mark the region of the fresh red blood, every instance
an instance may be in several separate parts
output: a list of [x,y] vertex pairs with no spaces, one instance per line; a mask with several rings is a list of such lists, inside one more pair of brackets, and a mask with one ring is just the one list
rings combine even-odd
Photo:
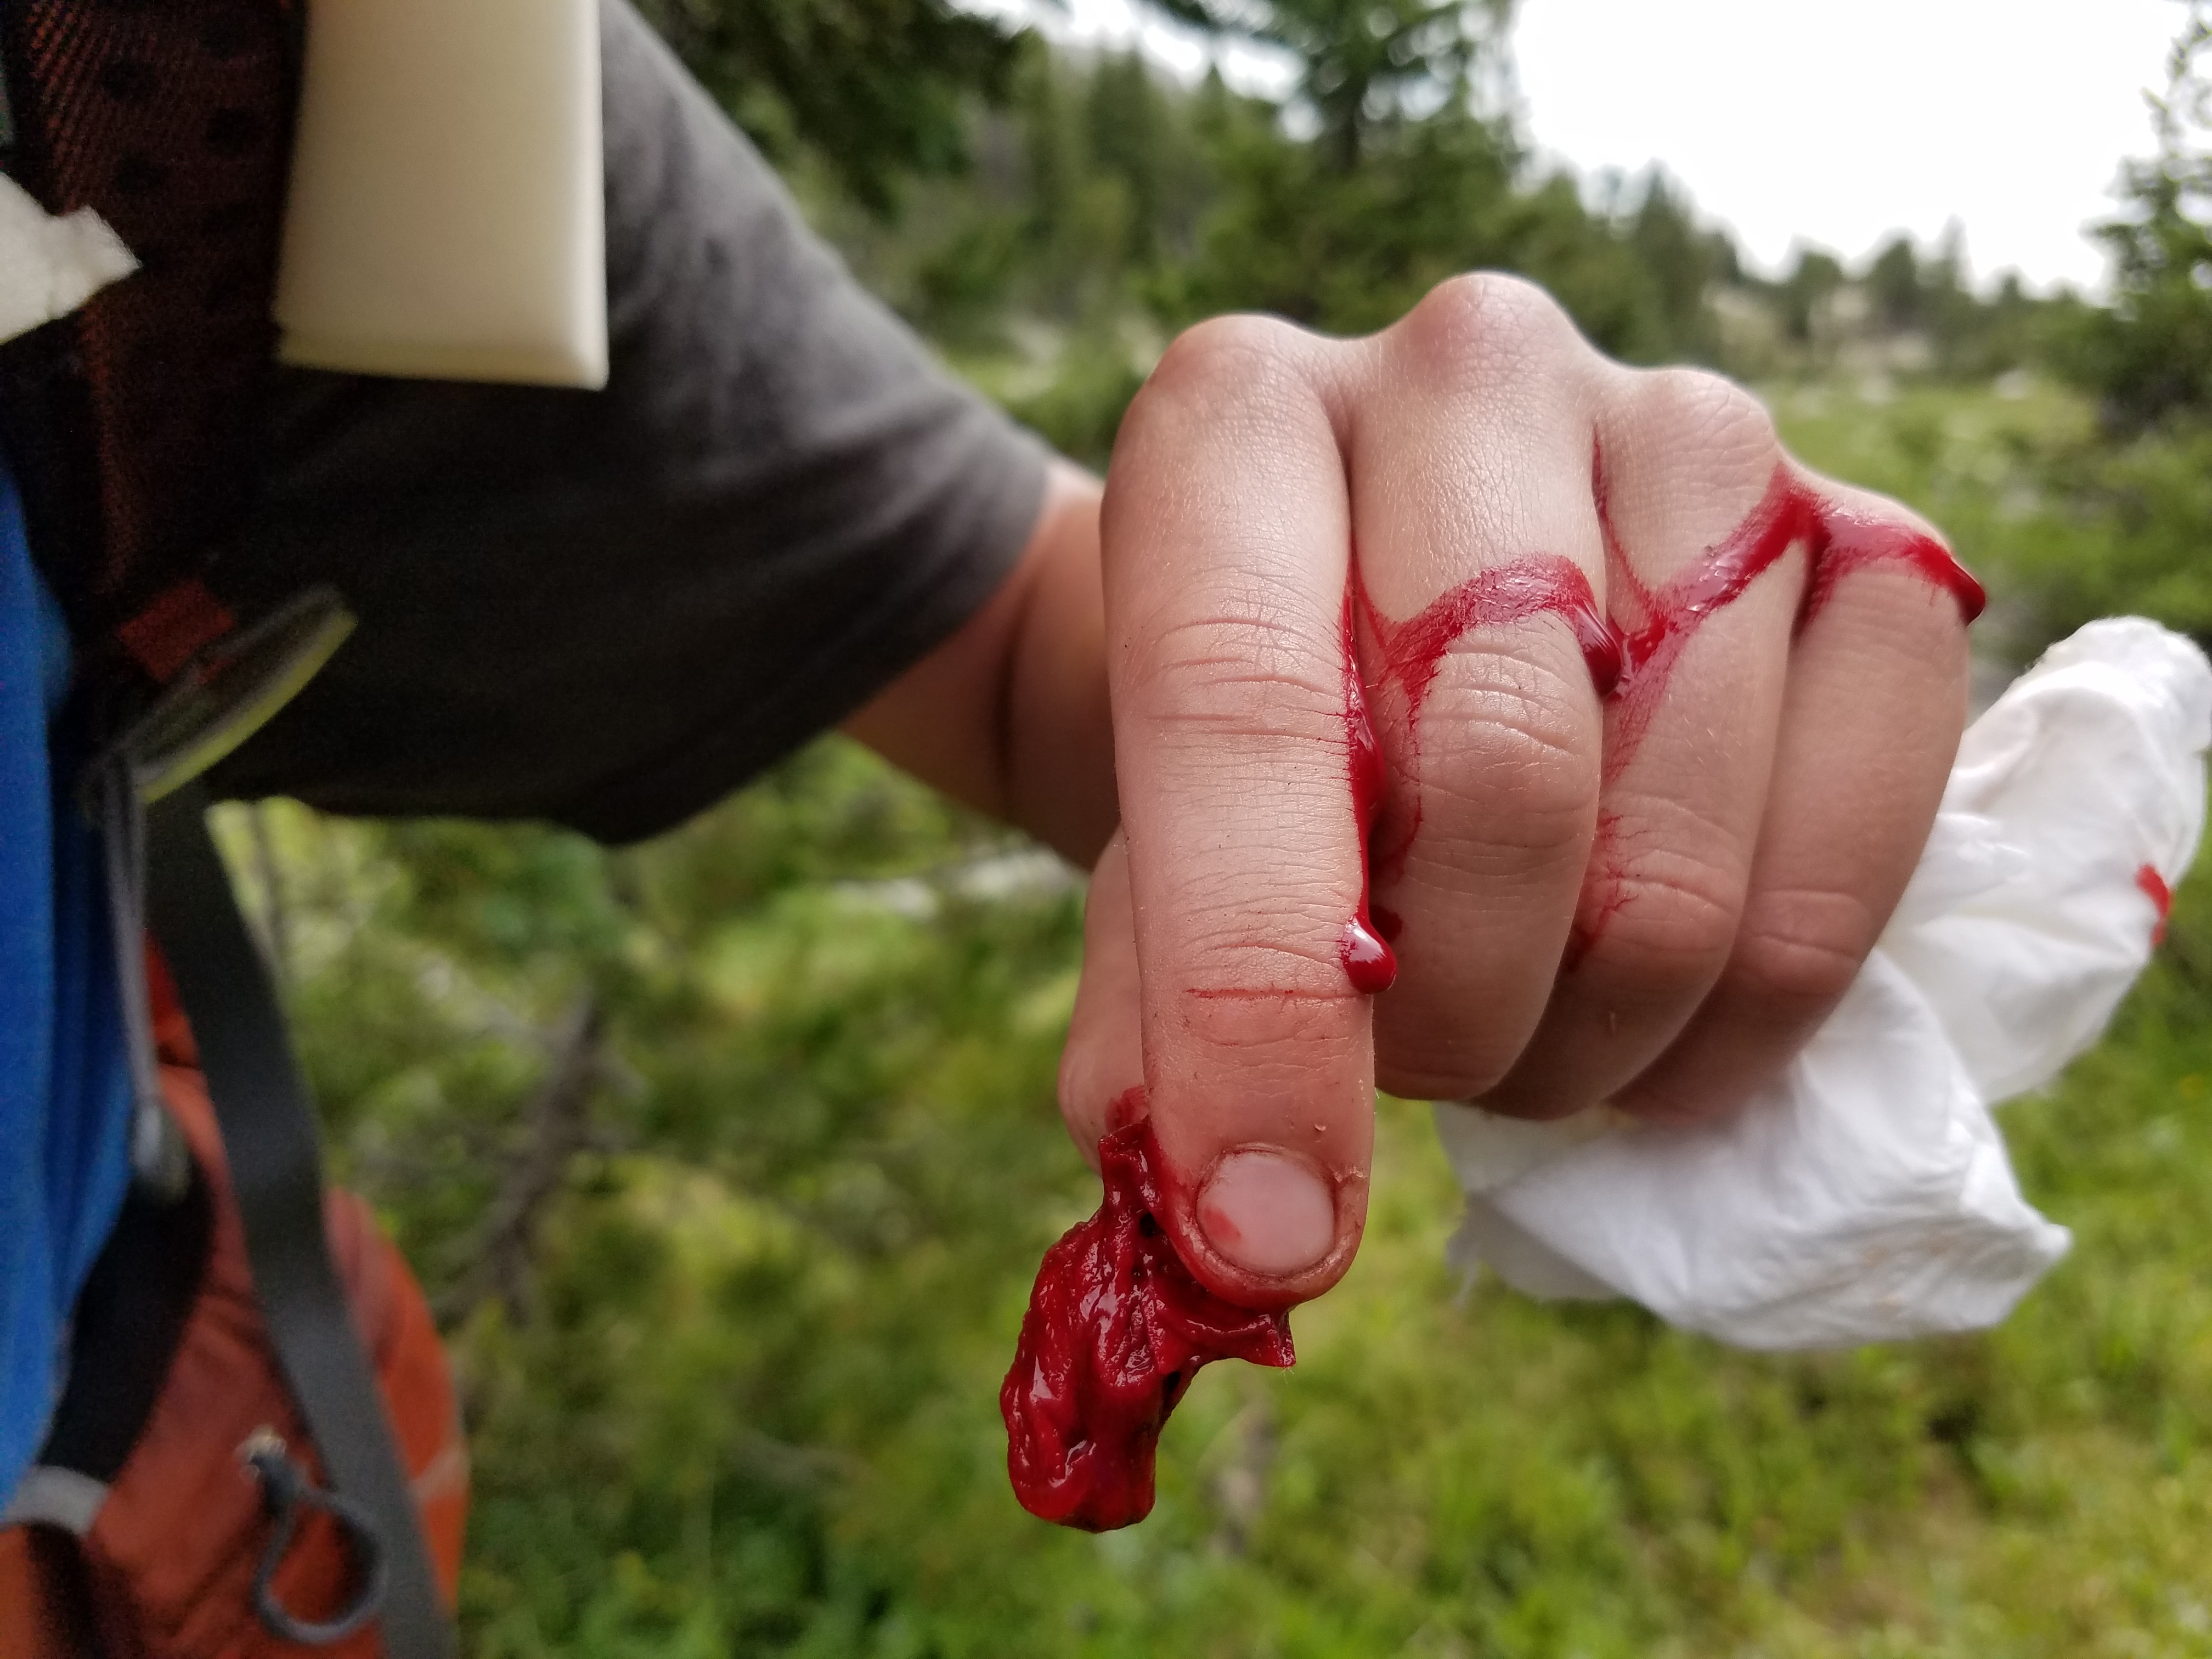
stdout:
[[[1608,715],[1603,776],[1610,783],[1624,771],[1642,743],[1685,647],[1706,621],[1738,599],[1794,545],[1806,549],[1808,574],[1796,624],[1802,630],[1831,599],[1844,576],[1878,564],[1901,566],[1953,598],[1969,623],[1986,602],[1982,587],[1938,541],[1892,520],[1875,519],[1829,501],[1779,465],[1759,505],[1703,557],[1655,591],[1638,579],[1613,523],[1601,453],[1593,453],[1593,488],[1606,558],[1610,614],[1599,611],[1589,582],[1579,567],[1554,554],[1526,555],[1461,583],[1410,618],[1395,622],[1381,614],[1353,568],[1351,589],[1372,650],[1364,691],[1370,698],[1394,690],[1407,769],[1418,776],[1419,714],[1445,653],[1468,632],[1553,614],[1571,629]],[[1403,824],[1371,841],[1370,861],[1386,877],[1400,870],[1420,824],[1418,798]],[[1565,953],[1571,968],[1621,903],[1619,896],[1594,893]],[[1601,817],[1593,863],[1601,874],[1607,868],[1611,820]],[[1364,829],[1375,821],[1354,778],[1354,802]]]
[[[1181,1261],[1161,1224],[1160,1157],[1149,1118],[1115,1129],[1099,1144],[1105,1193],[1098,1212],[1068,1231],[1044,1256],[1023,1324],[1017,1354],[1000,1394],[1012,1484],[1023,1507],[1042,1518],[1092,1531],[1111,1530],[1142,1520],[1153,1506],[1155,1449],[1162,1426],[1201,1366],[1230,1357],[1281,1369],[1295,1360],[1286,1314],[1258,1312],[1233,1305],[1201,1286]],[[1141,1110],[1141,1091],[1116,1101],[1111,1117]]]
[[[1599,610],[1589,578],[1572,561],[1553,555],[1533,555],[1480,574],[1445,593],[1411,619],[1393,623],[1373,604],[1354,565],[1352,588],[1378,666],[1367,689],[1377,692],[1391,687],[1402,700],[1406,751],[1418,762],[1419,713],[1445,653],[1460,637],[1479,627],[1511,624],[1547,613],[1559,616],[1571,628],[1601,696],[1609,693],[1620,678],[1623,663],[1620,632]],[[1355,782],[1354,799],[1374,867],[1388,877],[1400,871],[1419,828],[1420,808],[1417,799],[1408,823],[1378,842],[1370,837],[1381,801],[1364,802]],[[1383,771],[1378,750],[1374,773],[1379,781]]]
[[1760,502],[1729,535],[1659,589],[1652,591],[1638,578],[1612,521],[1601,458],[1594,465],[1595,491],[1607,558],[1609,596],[1614,613],[1632,607],[1638,620],[1622,629],[1623,667],[1609,698],[1613,705],[1605,769],[1608,781],[1625,769],[1641,744],[1683,649],[1707,620],[1738,599],[1795,545],[1806,549],[1807,576],[1796,625],[1802,630],[1826,606],[1844,576],[1878,564],[1900,565],[1954,599],[1967,623],[1978,617],[1986,603],[1983,587],[1938,540],[1891,520],[1872,519],[1831,503],[1778,465]]
[[2152,936],[2152,942],[2154,946],[2163,942],[2172,903],[2172,891],[2167,883],[2152,864],[2145,863],[2139,867],[2136,876],[2136,884],[2154,903],[2157,918]]
[[1389,989],[1395,981],[1398,965],[1391,945],[1374,930],[1370,921],[1356,917],[1346,924],[1340,940],[1339,957],[1354,988],[1364,994],[1374,994]]

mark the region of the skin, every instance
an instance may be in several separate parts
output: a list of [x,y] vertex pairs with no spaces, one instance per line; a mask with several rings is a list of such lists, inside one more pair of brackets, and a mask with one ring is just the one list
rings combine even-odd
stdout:
[[[895,762],[1092,867],[1082,983],[1060,1073],[1060,1106],[1072,1134],[1092,1158],[1115,1098],[1142,1083],[1167,1166],[1167,1227],[1197,1278],[1248,1306],[1284,1307],[1324,1291],[1349,1266],[1366,1212],[1374,1086],[1418,1097],[1470,1098],[1525,1116],[1561,1115],[1601,1101],[1669,1123],[1731,1110],[1778,1073],[1842,995],[1898,900],[1927,836],[1966,716],[1968,653],[1958,606],[1905,568],[1856,569],[1799,629],[1807,562],[1794,549],[1696,633],[1638,743],[1620,744],[1568,626],[1553,614],[1464,635],[1443,659],[1413,741],[1386,706],[1376,716],[1389,776],[1383,821],[1420,824],[1407,856],[1377,875],[1373,899],[1403,920],[1395,987],[1372,999],[1351,989],[1337,948],[1360,893],[1363,854],[1346,781],[1342,620],[1352,548],[1374,604],[1400,620],[1482,570],[1539,551],[1573,560],[1604,601],[1607,574],[1591,457],[1603,453],[1612,523],[1638,580],[1656,589],[1740,524],[1788,459],[1755,398],[1707,374],[1627,369],[1599,356],[1539,289],[1487,275],[1451,280],[1380,335],[1340,342],[1256,317],[1206,322],[1174,343],[1127,415],[1103,488],[1068,465],[1056,470],[1027,552],[1003,588],[954,638],[880,696],[848,728]],[[1929,529],[1895,503],[1820,482],[1856,512]],[[1571,929],[1602,914],[1594,941],[1563,970]]]

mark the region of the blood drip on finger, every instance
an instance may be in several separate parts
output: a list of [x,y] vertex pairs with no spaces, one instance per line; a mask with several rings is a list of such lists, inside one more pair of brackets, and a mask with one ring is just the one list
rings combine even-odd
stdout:
[[1376,994],[1389,989],[1395,981],[1398,969],[1395,951],[1367,918],[1357,916],[1346,924],[1339,942],[1339,957],[1353,988],[1363,994]]
[[[1012,1485],[1024,1509],[1042,1518],[1095,1532],[1117,1528],[1143,1519],[1153,1506],[1156,1445],[1163,1426],[1200,1367],[1225,1358],[1282,1369],[1295,1362],[1287,1314],[1238,1308],[1200,1285],[1179,1258],[1158,1218],[1163,1205],[1160,1155],[1149,1119],[1138,1117],[1099,1143],[1104,1194],[1099,1210],[1048,1249],[1033,1288],[1014,1359],[1000,1391]],[[1140,1090],[1117,1100],[1113,1115],[1126,1118],[1142,1111]]]

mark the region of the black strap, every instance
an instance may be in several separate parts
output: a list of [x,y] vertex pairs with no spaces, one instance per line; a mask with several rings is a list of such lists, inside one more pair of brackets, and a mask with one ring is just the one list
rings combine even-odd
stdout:
[[147,819],[147,915],[191,1024],[222,1136],[255,1285],[281,1364],[333,1486],[372,1516],[384,1545],[389,1580],[380,1620],[387,1659],[446,1659],[453,1650],[407,1475],[325,1243],[317,1122],[264,967],[235,905],[227,872],[205,823],[206,795],[194,784],[155,805]]
[[205,1276],[214,1215],[205,1180],[189,1165],[186,1190],[173,1200],[135,1184],[76,1303],[71,1319],[69,1378],[37,1461],[41,1467],[70,1469],[104,1486],[115,1480],[137,1442],[164,1387]]

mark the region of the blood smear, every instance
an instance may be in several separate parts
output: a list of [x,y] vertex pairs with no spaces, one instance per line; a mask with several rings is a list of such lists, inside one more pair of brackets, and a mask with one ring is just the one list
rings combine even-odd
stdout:
[[[1873,518],[1831,502],[1778,465],[1760,501],[1739,525],[1692,565],[1655,590],[1638,579],[1613,525],[1601,452],[1593,451],[1593,489],[1605,554],[1611,613],[1601,611],[1583,569],[1561,556],[1531,553],[1486,571],[1449,590],[1412,617],[1394,622],[1373,605],[1353,561],[1350,596],[1373,646],[1373,674],[1359,687],[1358,719],[1378,695],[1393,690],[1402,710],[1405,765],[1419,776],[1420,713],[1445,653],[1468,633],[1554,614],[1570,627],[1608,714],[1604,780],[1616,780],[1640,747],[1686,647],[1707,621],[1732,604],[1795,545],[1806,548],[1808,572],[1796,623],[1801,630],[1830,602],[1845,576],[1881,564],[1903,568],[1952,598],[1970,623],[1986,603],[1982,587],[1938,540],[1891,520]],[[1418,793],[1405,823],[1376,837],[1382,765],[1370,724],[1364,742],[1375,749],[1373,797],[1363,793],[1360,750],[1354,742],[1353,796],[1370,863],[1386,878],[1401,870],[1421,823]],[[1600,893],[1585,908],[1593,920],[1569,942],[1568,966],[1577,961],[1620,902]],[[1360,921],[1369,914],[1364,890]],[[1593,861],[1603,868],[1602,847]]]
[[2139,867],[2136,876],[2136,885],[2152,901],[2156,911],[2156,920],[2152,936],[2154,947],[2163,943],[2172,904],[2172,895],[2168,884],[2154,866],[2145,863]]
[[[1253,1311],[1228,1303],[1200,1285],[1183,1264],[1157,1218],[1162,1205],[1158,1146],[1148,1118],[1127,1123],[1099,1144],[1105,1194],[1097,1213],[1073,1229],[1047,1252],[1033,1290],[1013,1364],[1000,1392],[1012,1485],[1024,1509],[1042,1518],[1092,1531],[1111,1530],[1142,1520],[1153,1505],[1156,1443],[1162,1427],[1199,1369],[1216,1359],[1234,1358],[1271,1367],[1289,1367],[1295,1358],[1286,1313]],[[1110,1115],[1127,1117],[1141,1109],[1140,1090],[1117,1100]]]

